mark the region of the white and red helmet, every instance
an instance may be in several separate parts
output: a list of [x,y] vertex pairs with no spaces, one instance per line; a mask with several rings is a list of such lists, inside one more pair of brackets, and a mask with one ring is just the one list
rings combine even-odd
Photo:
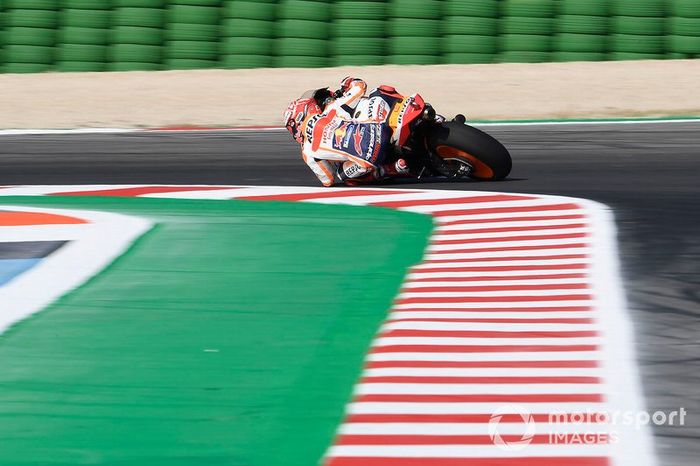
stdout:
[[283,121],[286,128],[297,142],[302,143],[303,139],[302,128],[304,121],[307,117],[322,113],[322,110],[314,98],[300,98],[290,103],[285,112],[284,111]]

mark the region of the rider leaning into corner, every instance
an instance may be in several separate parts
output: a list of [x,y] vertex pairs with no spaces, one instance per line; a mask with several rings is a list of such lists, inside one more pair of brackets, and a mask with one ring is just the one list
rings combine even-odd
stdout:
[[386,98],[397,92],[391,87],[383,86],[370,92],[368,99],[364,99],[368,85],[362,79],[347,77],[341,83],[341,87],[333,95],[335,99],[329,99],[323,111],[313,98],[300,98],[290,104],[284,114],[285,126],[297,142],[301,145],[302,157],[324,186],[332,186],[336,180],[349,185],[367,183],[407,173],[408,169],[406,162],[402,159],[389,163],[384,162],[392,148],[392,128],[385,122],[391,110]]

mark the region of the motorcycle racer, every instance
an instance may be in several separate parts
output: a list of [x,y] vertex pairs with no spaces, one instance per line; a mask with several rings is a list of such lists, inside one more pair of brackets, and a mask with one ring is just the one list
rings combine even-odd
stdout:
[[404,160],[400,159],[393,163],[384,163],[387,155],[390,151],[392,131],[385,121],[389,113],[388,105],[382,99],[370,99],[365,116],[360,119],[356,109],[366,93],[367,85],[362,79],[347,77],[341,83],[340,89],[333,94],[334,100],[329,98],[323,111],[314,98],[301,98],[294,101],[289,105],[284,115],[285,126],[292,136],[301,146],[302,158],[324,186],[332,186],[337,179],[350,185],[375,181],[388,176],[393,176],[409,171]]

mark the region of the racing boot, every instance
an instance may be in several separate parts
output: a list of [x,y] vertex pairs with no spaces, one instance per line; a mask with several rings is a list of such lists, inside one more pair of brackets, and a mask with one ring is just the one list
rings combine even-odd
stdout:
[[403,158],[399,158],[396,162],[386,164],[381,167],[381,174],[382,178],[393,177],[398,177],[408,175],[409,171],[409,168],[406,162]]
[[366,184],[374,182],[378,180],[376,169],[369,170],[353,162],[347,161],[338,167],[336,175],[340,180],[348,186],[356,186],[362,184]]

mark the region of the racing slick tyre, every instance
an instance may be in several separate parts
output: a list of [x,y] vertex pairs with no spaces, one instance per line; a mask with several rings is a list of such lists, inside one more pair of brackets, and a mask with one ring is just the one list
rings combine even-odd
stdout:
[[491,136],[473,127],[455,122],[448,122],[435,127],[428,136],[428,145],[435,154],[448,163],[465,162],[473,168],[469,176],[479,180],[499,180],[505,178],[511,172],[512,162],[509,152],[501,143]]

